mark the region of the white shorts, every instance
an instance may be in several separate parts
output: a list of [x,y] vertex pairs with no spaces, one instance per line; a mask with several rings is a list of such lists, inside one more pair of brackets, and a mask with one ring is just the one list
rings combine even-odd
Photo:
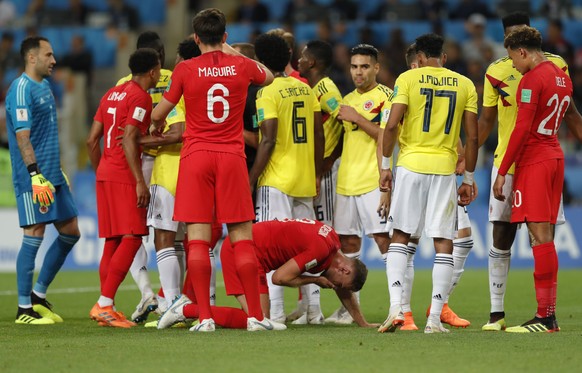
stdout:
[[[498,173],[498,169],[493,165],[491,175],[491,182],[489,206],[489,221],[494,222],[498,221],[503,222],[510,222],[513,199],[513,175],[507,174],[505,178],[505,183],[503,187],[503,195],[507,197],[503,202],[496,199],[495,200],[492,188]],[[563,204],[563,199],[561,199],[556,225],[565,224],[565,218]]]
[[151,198],[148,210],[147,221],[147,225],[155,229],[161,229],[178,233],[177,238],[178,240],[181,235],[183,239],[184,228],[184,224],[173,220],[173,217],[175,198],[168,190],[161,186],[153,183],[150,187]]
[[299,219],[304,218],[311,219],[315,219],[315,214],[313,208],[313,197],[304,197],[298,198],[287,195],[274,187],[262,186],[257,189],[256,194],[256,222],[275,220],[281,220],[286,218],[291,219]]
[[141,162],[142,160],[142,171],[146,184],[148,187],[150,186],[151,178],[153,171],[155,157],[147,154],[146,153],[142,153]]
[[457,229],[460,230],[468,228],[471,228],[471,224],[467,208],[464,206],[458,206],[457,209]]
[[340,161],[339,159],[334,162],[331,170],[322,176],[320,192],[319,196],[313,200],[315,215],[316,219],[329,226],[333,226],[334,210],[336,198],[337,173]]
[[334,223],[334,228],[339,235],[356,235],[361,237],[363,232],[367,235],[379,233],[385,233],[385,229],[386,219],[380,217],[377,211],[380,199],[380,194],[379,187],[367,193],[356,196],[348,196],[337,194],[336,199]]
[[441,175],[421,174],[410,171],[402,167],[397,167],[389,218],[392,222],[392,227],[416,237],[422,233],[431,238],[443,238],[452,240],[455,236],[457,217],[457,205],[456,180],[455,175]]

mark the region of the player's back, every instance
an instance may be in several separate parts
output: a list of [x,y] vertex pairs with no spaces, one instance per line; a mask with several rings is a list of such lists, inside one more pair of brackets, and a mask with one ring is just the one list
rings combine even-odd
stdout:
[[13,172],[13,178],[16,196],[31,190],[30,176],[22,159],[16,137],[16,132],[26,129],[30,129],[30,141],[35,152],[36,162],[44,176],[54,185],[60,185],[65,183],[61,170],[58,134],[58,128],[56,114],[56,105],[48,81],[44,79],[40,82],[36,82],[24,73],[13,81],[8,90],[5,102],[7,115],[6,120],[10,153]]
[[[547,61],[541,63],[524,75],[519,85],[517,101],[519,110],[535,110],[535,116],[531,125],[526,143],[516,161],[516,165],[527,165],[550,159],[560,159],[564,157],[557,134],[565,113],[569,105],[573,105],[572,98],[572,81],[566,73],[552,62]],[[518,112],[518,121],[520,116]]]
[[314,146],[314,111],[320,111],[320,107],[313,91],[308,85],[292,77],[277,77],[270,85],[260,90],[257,94],[257,120],[260,126],[267,119],[277,119],[277,134],[275,146],[268,163],[258,181],[258,186],[272,186],[293,197],[313,197],[316,193]]
[[469,111],[477,114],[477,95],[474,84],[467,78],[457,73],[442,67],[423,67],[410,70],[399,76],[396,82],[394,104],[399,103],[408,105],[399,137],[401,150],[399,154],[398,166],[402,166],[413,172],[428,174],[439,174],[448,175],[454,172],[457,159],[456,146],[460,132],[464,112]]
[[[123,135],[124,128],[129,121],[137,120],[140,122],[149,124],[149,117],[151,113],[151,97],[135,81],[129,81],[118,86],[111,88],[103,97],[96,115],[95,119],[103,124],[104,129],[104,142],[102,156],[97,170],[96,177],[99,182],[103,180],[134,184],[135,180],[127,162],[123,148],[116,139],[118,136]],[[144,125],[139,128],[140,132],[144,133],[148,126]]]

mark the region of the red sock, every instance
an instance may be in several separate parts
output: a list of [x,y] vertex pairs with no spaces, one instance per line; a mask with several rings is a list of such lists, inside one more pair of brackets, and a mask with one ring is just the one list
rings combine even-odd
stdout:
[[117,248],[111,260],[104,285],[102,287],[102,295],[109,298],[114,299],[116,293],[118,288],[123,281],[128,272],[136,254],[142,243],[142,237],[134,236],[126,236],[121,239],[121,242]]
[[100,262],[99,270],[100,284],[101,288],[101,292],[103,292],[103,286],[107,277],[107,274],[109,269],[109,265],[117,247],[118,247],[121,241],[121,237],[115,238],[106,238],[102,255]]
[[258,320],[263,320],[264,316],[261,308],[259,288],[258,263],[255,252],[255,243],[251,240],[241,240],[233,244],[234,257],[237,273],[243,287],[248,308],[248,313],[249,317],[254,317]]
[[200,310],[199,318],[202,320],[212,318],[212,312],[210,306],[210,290],[209,292],[211,273],[211,266],[208,253],[209,251],[209,244],[207,241],[197,240],[192,240],[188,242],[189,253],[188,262],[188,271],[190,274],[192,287],[193,287]]
[[161,286],[158,292],[158,296],[160,297],[165,298],[164,294],[163,289]]
[[[219,307],[211,306],[215,323],[221,327],[239,329],[246,329],[247,325],[247,318],[248,316],[243,310],[230,307]],[[183,314],[186,318],[199,318],[199,307],[195,304],[184,305]]]
[[534,263],[534,280],[536,295],[538,306],[537,311],[537,315],[543,318],[551,316],[555,314],[557,287],[558,259],[555,247],[554,242],[550,242],[539,245],[533,247]]
[[188,297],[193,303],[197,303],[197,302],[194,290],[192,285],[192,281],[191,274],[190,276],[191,271],[186,271],[186,274],[182,293]]

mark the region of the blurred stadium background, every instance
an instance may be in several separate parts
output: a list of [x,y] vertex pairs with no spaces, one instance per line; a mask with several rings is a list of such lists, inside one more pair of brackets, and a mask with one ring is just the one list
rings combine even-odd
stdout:
[[[80,221],[83,237],[66,263],[66,269],[96,269],[99,261],[101,245],[96,237],[97,227],[95,212],[94,179],[86,154],[84,142],[100,97],[121,77],[128,73],[127,61],[139,33],[145,30],[156,30],[165,42],[166,50],[165,68],[173,69],[177,44],[191,33],[190,21],[196,11],[208,7],[218,7],[228,15],[228,42],[252,42],[257,34],[279,26],[294,33],[296,40],[295,61],[302,44],[311,39],[324,39],[334,46],[334,64],[330,74],[344,95],[353,89],[349,71],[349,48],[360,42],[373,43],[381,52],[379,81],[391,87],[399,73],[405,70],[404,51],[417,36],[432,31],[445,35],[448,58],[446,67],[470,77],[481,96],[485,69],[494,60],[504,55],[501,16],[519,9],[530,14],[533,25],[543,33],[545,50],[562,56],[568,62],[575,89],[575,103],[582,111],[582,0],[514,0],[510,1],[448,0],[212,0],[0,0],[0,222],[0,271],[12,271],[21,239],[12,187],[5,124],[4,98],[10,82],[22,72],[18,45],[28,35],[43,35],[50,40],[55,51],[58,68],[51,79],[59,107],[59,120],[63,167],[70,177],[80,212]],[[566,180],[564,194],[568,223],[558,228],[556,241],[562,267],[582,268],[579,244],[582,240],[582,233],[575,229],[582,221],[582,147],[562,126],[560,137],[566,156]],[[474,229],[475,247],[467,266],[486,267],[491,234],[487,216],[492,155],[497,140],[493,134],[480,152],[477,179],[481,193],[469,209]],[[530,267],[532,262],[526,233],[523,229],[518,236],[512,265]],[[373,267],[383,265],[372,241],[365,241],[364,260]],[[431,265],[433,252],[430,242],[423,242],[417,261],[419,267]]]

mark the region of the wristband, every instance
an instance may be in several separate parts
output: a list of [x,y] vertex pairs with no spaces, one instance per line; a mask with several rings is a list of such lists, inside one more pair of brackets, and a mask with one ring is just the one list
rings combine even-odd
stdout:
[[381,169],[390,169],[391,161],[391,157],[382,156]]
[[474,172],[464,171],[463,183],[471,186],[474,184]]
[[27,166],[27,168],[28,172],[31,177],[41,173],[38,167],[37,163],[34,163]]

